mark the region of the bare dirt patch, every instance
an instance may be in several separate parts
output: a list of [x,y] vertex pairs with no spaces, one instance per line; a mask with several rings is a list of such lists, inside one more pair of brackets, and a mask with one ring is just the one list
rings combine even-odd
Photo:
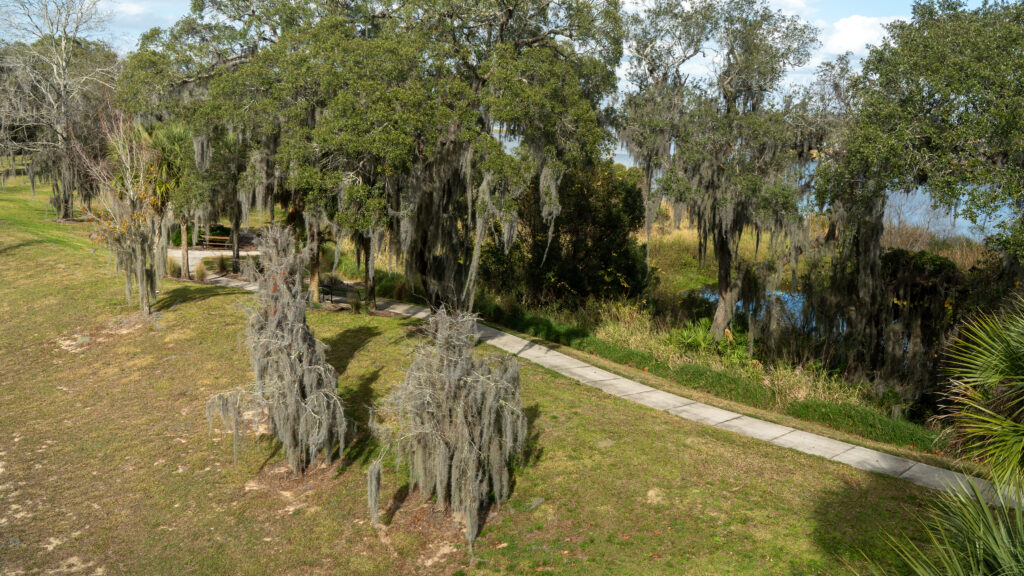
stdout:
[[74,354],[82,352],[93,344],[105,342],[115,337],[123,336],[137,331],[147,325],[156,325],[160,315],[158,312],[147,316],[141,313],[137,313],[119,318],[103,329],[79,331],[57,338],[56,343],[59,349]]

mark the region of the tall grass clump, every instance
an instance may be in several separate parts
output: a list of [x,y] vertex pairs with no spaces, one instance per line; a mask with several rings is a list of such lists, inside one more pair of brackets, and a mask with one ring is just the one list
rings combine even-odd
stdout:
[[338,374],[326,360],[324,344],[315,339],[305,319],[306,293],[301,279],[309,258],[307,251],[296,252],[290,231],[275,226],[267,230],[258,243],[262,265],[259,270],[250,260],[246,262],[247,274],[258,283],[257,305],[250,309],[246,340],[255,377],[253,386],[214,395],[208,401],[206,413],[211,423],[218,418],[234,432],[236,455],[238,445],[248,427],[255,428],[263,417],[267,419],[270,433],[283,445],[290,468],[300,474],[321,454],[329,464],[334,450],[343,444],[347,426],[341,401],[336,392]]
[[206,282],[207,278],[207,270],[203,261],[199,261],[196,265],[194,273],[194,277],[196,281],[201,283]]
[[523,413],[517,360],[510,356],[494,356],[475,360],[472,353],[476,338],[476,317],[470,314],[449,312],[442,308],[431,316],[428,328],[430,342],[419,347],[404,380],[376,407],[371,423],[374,433],[384,447],[384,453],[369,467],[368,496],[372,522],[378,525],[378,501],[381,479],[381,462],[385,453],[392,449],[409,468],[411,489],[418,489],[425,499],[435,495],[438,506],[449,509],[464,523],[470,550],[478,533],[481,514],[493,504],[505,502],[510,494],[513,465],[523,452],[527,435],[527,419]]

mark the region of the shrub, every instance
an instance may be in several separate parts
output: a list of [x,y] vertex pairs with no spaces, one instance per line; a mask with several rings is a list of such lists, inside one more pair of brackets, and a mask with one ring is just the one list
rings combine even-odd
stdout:
[[[395,282],[392,290],[390,291],[393,298],[400,301],[406,299],[410,293],[409,286],[403,277]],[[386,291],[382,289],[381,292],[386,294]],[[384,288],[379,284],[377,288]]]
[[319,453],[330,463],[335,448],[343,443],[347,427],[341,401],[336,393],[338,375],[326,359],[324,345],[315,339],[305,319],[306,295],[301,275],[308,263],[308,251],[295,252],[293,239],[287,230],[275,227],[267,230],[258,243],[263,271],[258,271],[253,263],[247,261],[247,273],[258,283],[257,304],[250,310],[246,341],[256,380],[251,387],[214,395],[207,404],[207,416],[211,421],[218,417],[234,431],[236,449],[247,428],[259,424],[244,416],[249,411],[268,418],[270,431],[283,445],[291,470],[302,473]]
[[672,331],[672,339],[674,343],[685,349],[692,350],[703,350],[712,348],[716,346],[716,341],[710,330],[711,322],[710,318],[702,318],[698,320],[686,324],[682,327]]
[[1024,467],[1024,298],[1018,297],[1005,313],[981,315],[963,325],[947,354],[947,368],[952,374],[953,386],[947,397],[949,416],[958,445],[966,455],[987,461],[998,479],[1021,482],[1021,471]]
[[[494,356],[477,360],[471,355],[476,338],[476,316],[463,313],[449,313],[443,308],[431,316],[428,329],[432,341],[418,348],[404,382],[396,387],[375,411],[370,425],[386,450],[394,450],[409,466],[411,487],[419,490],[425,498],[436,495],[438,506],[449,507],[464,523],[470,550],[479,530],[480,512],[494,503],[503,503],[510,496],[512,467],[523,451],[527,433],[527,419],[523,413],[517,360],[510,356]],[[381,464],[380,458],[369,468],[368,487],[371,520],[377,525]]]
[[219,255],[216,261],[216,269],[218,273],[223,274],[227,273],[230,267],[228,263],[228,259],[223,255]]
[[567,172],[560,185],[558,195],[561,211],[552,228],[542,217],[536,186],[529,188],[523,205],[530,207],[521,214],[519,224],[523,232],[507,252],[494,242],[486,244],[481,262],[481,279],[485,286],[499,293],[523,296],[536,301],[568,300],[581,301],[594,294],[603,298],[640,295],[648,285],[644,251],[634,236],[643,222],[643,208],[639,184],[641,176],[637,169],[623,169],[607,161],[592,166]]
[[194,277],[197,282],[205,282],[207,279],[207,270],[204,262],[201,261],[197,263],[195,270]]
[[173,278],[177,278],[181,277],[181,266],[178,262],[168,258],[167,263],[167,276]]

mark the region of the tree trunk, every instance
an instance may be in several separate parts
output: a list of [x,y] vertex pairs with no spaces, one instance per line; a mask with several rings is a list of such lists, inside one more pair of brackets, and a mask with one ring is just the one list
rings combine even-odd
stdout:
[[73,170],[67,159],[63,159],[60,165],[58,177],[54,179],[52,203],[58,220],[64,220],[73,218],[74,180]]
[[642,199],[644,210],[644,226],[646,238],[645,253],[645,270],[650,275],[650,262],[651,238],[654,222],[657,216],[657,209],[660,203],[655,204],[651,198],[652,190],[653,173],[654,169],[648,162],[644,172],[645,175],[641,185]]
[[366,306],[369,311],[374,311],[377,309],[376,305],[375,282],[375,256],[373,252],[372,242],[369,237],[365,237],[363,241],[365,250],[364,283],[366,295]]
[[135,247],[135,271],[138,287],[140,308],[147,316],[150,312],[149,299],[149,290],[147,273],[142,255],[142,251],[140,247]]
[[180,243],[181,247],[181,265],[180,278],[188,280],[191,276],[189,264],[187,228],[184,220],[180,221],[181,237]]
[[716,240],[714,247],[718,268],[718,300],[715,314],[710,331],[717,341],[723,337],[734,315],[740,289],[739,283],[733,284],[732,275],[733,252],[728,238],[723,236]]
[[308,239],[312,248],[310,257],[309,270],[309,283],[308,302],[316,302],[319,300],[320,282],[320,242],[319,225],[310,226],[310,238]]
[[240,237],[240,224],[241,210],[236,207],[232,216],[232,229],[231,233],[232,251],[233,260],[232,265],[232,272],[236,274],[240,272],[240,264],[239,260],[240,256],[239,251]]

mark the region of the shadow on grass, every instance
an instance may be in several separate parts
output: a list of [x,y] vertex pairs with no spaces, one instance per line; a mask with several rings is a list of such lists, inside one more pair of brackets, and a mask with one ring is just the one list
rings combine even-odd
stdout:
[[265,468],[281,451],[283,447],[283,443],[273,435],[269,434],[260,434],[257,438],[257,445],[269,448],[270,450],[267,456],[257,469],[257,473],[262,472]]
[[552,342],[565,345],[570,345],[589,336],[589,330],[585,327],[561,323],[542,316],[526,312],[518,308],[507,312],[498,306],[482,304],[478,308],[483,319],[496,324]]
[[343,375],[346,371],[349,364],[356,354],[373,338],[381,334],[381,330],[374,326],[360,326],[347,329],[323,341],[328,346],[327,360],[337,371],[339,375]]
[[902,563],[891,546],[891,536],[901,540],[908,537],[917,545],[927,549],[920,527],[919,518],[925,514],[936,495],[929,490],[898,479],[871,474],[852,478],[842,473],[838,484],[808,504],[813,506],[813,540],[819,549],[831,558],[830,566],[850,566],[860,573],[870,573],[865,564],[873,563],[885,574],[908,574],[906,565]]
[[185,284],[166,291],[161,291],[156,301],[152,307],[154,311],[164,311],[169,310],[180,304],[193,303],[201,301],[209,298],[226,294],[236,291],[235,289],[225,287],[217,286],[194,284]]
[[0,255],[3,255],[9,252],[13,252],[17,250],[41,243],[40,241],[36,240],[31,240],[27,241],[24,241],[8,245],[0,246]]
[[[339,393],[349,425],[349,440],[346,446],[339,449],[341,453],[341,464],[337,470],[338,475],[343,474],[353,463],[366,464],[376,449],[376,442],[369,430],[369,422],[371,407],[377,395],[374,386],[381,376],[382,368],[377,369],[362,376],[355,385],[343,388]],[[344,375],[350,363],[355,356],[368,342],[382,333],[380,329],[374,326],[359,326],[347,329],[325,340],[328,347],[327,360],[337,371],[339,375]]]
[[539,462],[545,449],[540,444],[540,433],[537,426],[537,421],[540,416],[540,409],[539,404],[535,403],[523,409],[528,422],[527,433],[521,464],[523,468],[534,465]]
[[339,475],[345,472],[351,465],[358,463],[363,465],[367,464],[378,449],[378,442],[371,432],[369,426],[372,405],[377,395],[373,385],[379,380],[382,369],[379,368],[363,376],[355,387],[347,388],[339,394],[345,407],[346,417],[349,421],[350,439],[344,452],[344,456],[338,470]]
[[394,493],[387,509],[382,517],[382,523],[385,525],[391,525],[395,515],[405,502],[410,494],[410,486],[408,482],[406,482]]

